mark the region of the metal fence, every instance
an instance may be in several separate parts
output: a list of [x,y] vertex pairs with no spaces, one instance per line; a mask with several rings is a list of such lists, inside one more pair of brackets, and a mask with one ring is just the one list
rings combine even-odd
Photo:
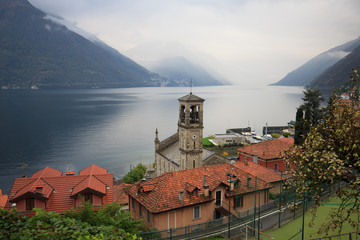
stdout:
[[[294,211],[289,210],[286,205],[294,203],[298,200],[293,195],[283,196],[282,201],[278,199],[256,207],[256,209],[250,209],[238,213],[238,216],[230,215],[230,235],[239,237],[249,235],[255,235],[259,231],[271,228],[277,225],[282,225],[290,219],[302,215],[302,207]],[[227,236],[229,228],[229,217],[225,217],[218,219],[199,224],[186,226],[187,227],[175,228],[161,231],[151,232],[144,232],[139,234],[139,237],[145,240],[152,239],[200,239],[207,236],[218,235],[223,235]],[[253,227],[252,229],[245,226]]]

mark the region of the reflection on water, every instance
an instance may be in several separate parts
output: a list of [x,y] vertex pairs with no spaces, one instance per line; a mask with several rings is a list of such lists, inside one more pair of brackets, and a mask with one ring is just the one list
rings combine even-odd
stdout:
[[[159,136],[162,140],[177,131],[178,98],[189,93],[189,88],[132,88],[127,89],[67,90],[12,90],[0,91],[0,187],[8,193],[14,178],[24,175],[30,176],[36,171],[44,167],[48,166],[64,171],[69,162],[77,170],[81,170],[91,164],[96,164],[112,171],[115,177],[119,177],[127,172],[131,164],[152,162],[154,157],[153,142],[156,128],[159,128]],[[266,122],[270,125],[284,125],[295,118],[296,107],[301,104],[302,89],[291,87],[276,87],[244,88],[233,86],[193,88],[193,93],[205,99],[204,108],[204,136],[215,133],[224,133],[227,128],[242,127],[250,126],[260,134]]]

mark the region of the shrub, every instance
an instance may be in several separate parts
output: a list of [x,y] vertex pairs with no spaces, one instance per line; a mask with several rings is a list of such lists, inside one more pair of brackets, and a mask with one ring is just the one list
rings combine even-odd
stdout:
[[287,138],[292,134],[289,132],[284,132],[282,133],[285,138]]
[[128,172],[122,179],[123,182],[130,184],[134,184],[134,183],[139,181],[144,178],[145,174],[147,170],[145,166],[144,165],[140,163],[133,169]]
[[279,138],[280,138],[280,134],[276,133],[271,133],[271,137],[276,139]]

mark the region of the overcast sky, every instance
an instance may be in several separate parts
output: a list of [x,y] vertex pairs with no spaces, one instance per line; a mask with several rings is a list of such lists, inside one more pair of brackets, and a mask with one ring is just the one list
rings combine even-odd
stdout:
[[256,84],[266,84],[278,81],[291,71],[303,64],[311,58],[331,48],[357,38],[360,34],[360,0],[211,0],[60,0],[29,0],[34,6],[46,12],[60,16],[86,31],[95,35],[101,40],[146,67],[150,66],[150,61],[159,58],[181,55],[206,67],[212,72],[216,72],[235,83],[241,83],[250,81]]

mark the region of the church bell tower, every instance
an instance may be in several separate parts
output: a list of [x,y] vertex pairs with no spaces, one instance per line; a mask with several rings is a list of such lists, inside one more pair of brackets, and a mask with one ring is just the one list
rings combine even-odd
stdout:
[[180,170],[195,168],[202,166],[202,156],[203,150],[202,146],[203,132],[203,103],[205,100],[191,93],[178,99],[179,103],[179,112],[178,127],[179,139],[180,161]]

